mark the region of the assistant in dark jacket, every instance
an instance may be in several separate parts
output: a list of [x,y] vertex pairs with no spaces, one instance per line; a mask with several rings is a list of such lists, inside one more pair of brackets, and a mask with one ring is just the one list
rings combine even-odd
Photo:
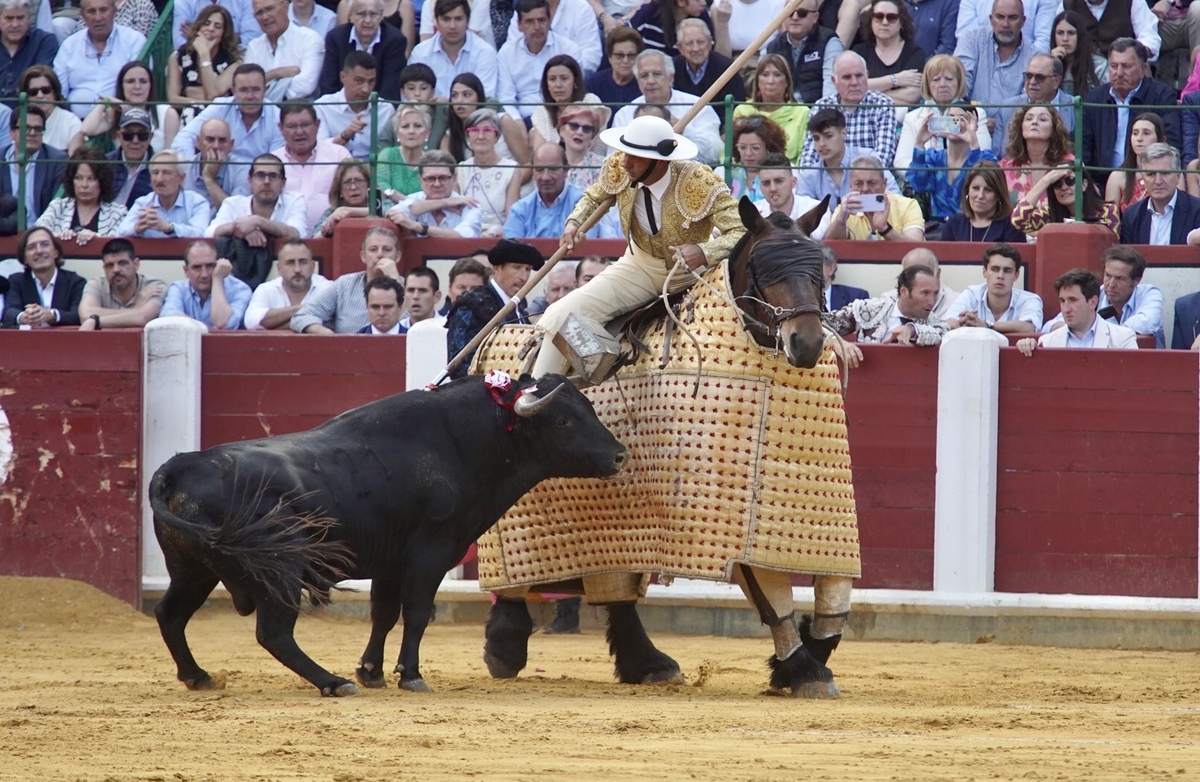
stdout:
[[1200,291],[1180,297],[1174,303],[1174,324],[1171,348],[1175,349],[1188,350],[1200,335]]
[[[1170,232],[1170,245],[1183,245],[1187,243],[1187,234],[1200,226],[1200,198],[1196,198],[1181,190],[1177,190]],[[1124,244],[1149,244],[1151,231],[1150,198],[1145,198],[1130,205],[1123,213],[1119,233],[1119,243]]]
[[[682,92],[698,96],[703,95],[728,68],[733,60],[720,54],[714,50],[709,53],[700,81],[694,83],[688,69],[690,67],[683,55],[675,56],[674,61],[675,70],[674,88]],[[738,76],[727,82],[724,90],[714,100],[722,130],[724,126],[725,113],[723,109],[724,96],[726,92],[732,96],[735,104],[745,102],[746,98],[744,81]]]
[[[149,161],[155,153],[154,149],[148,146],[143,166],[138,170],[136,179],[124,204],[127,208],[132,206],[134,201],[152,191],[149,167]],[[104,156],[109,160],[119,162],[112,166],[114,191],[118,193],[122,190],[129,176],[129,169],[125,162],[123,149],[119,146]]]
[[[380,40],[369,50],[377,63],[377,76],[376,90],[381,98],[391,101],[399,101],[401,97],[399,75],[407,63],[406,52],[406,37],[399,29],[385,22],[379,28]],[[339,75],[346,57],[351,52],[357,50],[357,45],[349,39],[354,25],[347,23],[335,27],[326,35],[324,59],[318,89],[320,96],[338,92],[342,87]]]
[[[811,104],[822,97],[825,81],[823,68],[827,46],[836,36],[834,30],[819,25],[813,27],[809,33],[802,39],[798,50],[794,50],[791,42],[786,32],[777,36],[767,46],[767,53],[781,55],[791,65],[794,97],[799,102]],[[841,51],[841,44],[838,40],[837,51]],[[785,29],[790,22],[785,24]]]
[[[32,224],[53,199],[62,182],[67,157],[64,152],[53,147],[43,145],[29,164],[34,170],[33,192],[26,192],[26,212],[28,224]],[[14,191],[11,170],[11,161],[4,161],[4,169],[0,174],[0,195],[18,195]]]

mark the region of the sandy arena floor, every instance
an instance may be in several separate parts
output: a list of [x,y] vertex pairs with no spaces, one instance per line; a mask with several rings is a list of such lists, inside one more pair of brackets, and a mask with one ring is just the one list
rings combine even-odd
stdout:
[[[680,662],[688,684],[662,687],[616,686],[601,633],[531,639],[531,667],[515,682],[492,681],[481,662],[482,627],[434,624],[425,636],[423,672],[434,693],[420,696],[391,687],[346,699],[326,699],[268,656],[254,641],[253,619],[218,609],[201,612],[189,627],[192,649],[208,671],[228,675],[225,691],[190,693],[179,683],[154,621],[80,583],[1,577],[0,620],[0,780],[51,780],[197,782],[235,780],[320,780],[328,782],[485,779],[510,780],[918,780],[1200,780],[1200,654],[847,641],[832,660],[845,697],[828,703],[763,696],[768,640],[662,636],[655,641]],[[349,677],[369,631],[364,622],[320,615],[301,618],[297,639],[318,662]],[[387,658],[399,649],[396,632]]]

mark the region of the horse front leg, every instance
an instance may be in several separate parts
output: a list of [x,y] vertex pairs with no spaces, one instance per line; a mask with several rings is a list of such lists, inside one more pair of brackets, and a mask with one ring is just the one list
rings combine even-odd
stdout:
[[761,621],[770,629],[776,652],[767,660],[770,671],[770,691],[775,694],[789,692],[794,697],[837,698],[840,694],[831,671],[811,654],[802,641],[795,622],[791,582],[789,574],[741,565],[734,569],[734,579],[756,610]]

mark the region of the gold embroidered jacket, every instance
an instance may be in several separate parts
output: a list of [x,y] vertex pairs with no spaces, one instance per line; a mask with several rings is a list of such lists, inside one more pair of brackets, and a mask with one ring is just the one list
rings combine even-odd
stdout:
[[[597,181],[588,187],[569,218],[582,224],[606,197],[615,196],[623,231],[640,247],[669,265],[673,263],[668,247],[694,243],[701,248],[710,266],[725,259],[745,230],[738,212],[738,203],[732,196],[728,187],[708,166],[694,161],[671,161],[671,182],[662,200],[662,226],[657,236],[650,236],[633,217],[634,198],[637,190],[630,187],[630,180],[622,165],[625,153],[615,150],[604,162]],[[715,226],[722,234],[714,239],[711,232]]]

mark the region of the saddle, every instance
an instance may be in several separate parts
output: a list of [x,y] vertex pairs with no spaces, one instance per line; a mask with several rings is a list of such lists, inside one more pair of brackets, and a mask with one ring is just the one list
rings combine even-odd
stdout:
[[[660,361],[660,368],[666,367],[670,360],[670,343],[677,319],[685,323],[693,322],[695,300],[690,288],[670,295],[665,303],[660,296],[641,307],[616,317],[603,326],[592,319],[572,313],[557,333],[552,336],[555,345],[567,357],[575,371],[593,385],[597,385],[611,378],[624,367],[634,364],[642,355],[651,353],[645,341],[645,335],[661,321],[665,320],[666,336]],[[667,310],[668,306],[675,317],[669,317]]]

